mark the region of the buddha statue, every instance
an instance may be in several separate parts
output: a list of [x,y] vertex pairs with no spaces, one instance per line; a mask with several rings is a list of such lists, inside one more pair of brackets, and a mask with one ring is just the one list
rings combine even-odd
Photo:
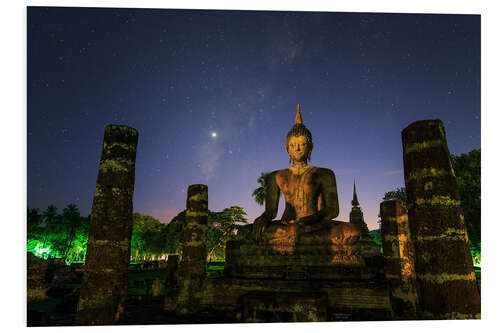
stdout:
[[[356,265],[360,262],[352,252],[361,234],[353,224],[332,220],[339,215],[339,205],[335,175],[332,170],[308,165],[313,147],[312,135],[303,123],[299,105],[298,104],[294,125],[287,135],[285,147],[289,157],[290,168],[269,172],[266,182],[265,212],[254,221],[252,229],[252,237],[256,243],[272,247],[279,252],[293,254],[300,245],[325,245],[338,252],[347,249],[339,262]],[[280,220],[273,220],[277,215],[280,192],[283,193],[286,205],[283,215]]]

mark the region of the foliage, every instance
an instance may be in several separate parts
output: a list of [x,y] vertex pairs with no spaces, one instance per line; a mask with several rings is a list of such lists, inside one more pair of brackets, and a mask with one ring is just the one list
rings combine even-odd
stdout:
[[257,180],[257,182],[261,185],[253,191],[252,195],[257,203],[260,205],[263,205],[265,201],[266,197],[266,183],[269,173],[267,173],[261,172],[261,174]]
[[[225,257],[225,247],[227,242],[234,237],[241,226],[240,224],[246,224],[248,220],[244,217],[246,213],[243,208],[236,206],[232,206],[220,212],[215,212],[209,211],[208,218],[208,226],[206,235],[207,239],[206,247],[207,251],[207,261],[224,261]],[[185,211],[182,211],[167,225],[167,245],[169,253],[180,253],[182,249],[181,238],[182,240],[182,228],[185,222]]]
[[28,209],[27,218],[27,250],[40,257],[49,258],[64,258],[68,261],[72,261],[83,260],[86,252],[86,244],[88,236],[88,218],[81,217],[76,205],[70,204],[64,209],[62,214],[58,214],[56,206],[51,205],[40,215],[38,209]]
[[166,241],[167,253],[181,253],[182,249],[181,239],[182,235],[183,226],[185,221],[185,210],[184,210],[173,218],[170,223],[167,224],[166,229]]
[[406,203],[406,199],[407,200],[405,187],[400,187],[402,188],[396,188],[396,190],[387,192],[384,195],[383,200],[400,200]]
[[133,228],[131,242],[131,255],[132,261],[150,260],[164,256],[167,252],[167,226],[151,216],[142,215],[139,213],[133,213]]
[[477,149],[465,154],[459,156],[451,155],[451,161],[456,177],[460,193],[462,207],[471,246],[471,251],[476,263],[480,263],[481,243],[481,150]]
[[77,229],[80,223],[81,217],[78,209],[75,204],[70,204],[65,208],[63,210],[62,219],[63,225],[65,225],[66,229],[69,229],[69,236],[66,240],[64,246],[64,258],[67,258],[73,242],[75,238]]
[[[27,250],[40,257],[49,258],[65,258],[67,262],[84,261],[86,253],[90,222],[90,217],[81,217],[77,206],[71,203],[59,215],[56,206],[50,205],[41,215],[37,209],[28,209],[27,216]],[[182,229],[185,223],[185,211],[182,211],[167,224],[162,223],[155,218],[137,213],[133,214],[133,228],[131,242],[131,261],[140,261],[157,259],[171,253],[181,253],[182,247],[181,241],[182,237]],[[244,209],[237,206],[232,206],[220,212],[209,212],[207,235],[207,256],[210,261],[224,261],[226,243],[235,236],[241,225],[247,223]]]
[[208,221],[207,240],[207,261],[223,261],[225,258],[225,251],[226,243],[235,237],[241,225],[237,224],[238,223],[244,224],[248,223],[245,217],[246,213],[243,208],[236,206],[232,206],[220,212],[210,212]]
[[381,254],[383,251],[383,247],[381,235],[381,230],[379,229],[374,230],[370,231],[370,235],[371,235],[374,242],[379,246],[380,252]]

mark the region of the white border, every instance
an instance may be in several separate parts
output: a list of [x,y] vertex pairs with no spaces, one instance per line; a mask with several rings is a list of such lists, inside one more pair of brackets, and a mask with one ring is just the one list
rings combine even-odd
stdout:
[[[495,1],[438,1],[434,0],[404,1],[321,1],[216,1],[149,1],[126,0],[118,1],[10,1],[3,4],[0,19],[2,35],[2,78],[1,82],[2,102],[2,141],[4,150],[2,156],[2,179],[8,183],[3,189],[1,196],[3,224],[1,247],[3,259],[2,282],[2,310],[3,326],[23,328],[26,320],[25,224],[26,220],[26,6],[64,6],[150,8],[222,9],[327,11],[413,13],[482,14],[482,110],[483,192],[482,196],[483,214],[483,232],[482,321],[377,322],[353,323],[284,324],[235,325],[219,325],[143,326],[149,330],[159,331],[172,330],[178,332],[188,330],[216,331],[236,330],[240,331],[281,329],[300,331],[310,329],[319,330],[370,331],[368,332],[414,331],[451,329],[457,332],[484,329],[492,323],[496,315],[495,303],[499,296],[495,268],[498,256],[498,213],[494,210],[498,200],[496,196],[499,190],[497,172],[500,165],[498,155],[498,125],[496,113],[500,112],[498,105],[498,86],[496,82],[499,77],[498,62],[500,58],[498,50],[498,37],[499,25],[498,6]],[[76,329],[135,331],[138,326],[101,328],[69,328]],[[69,329],[52,327],[39,330]]]

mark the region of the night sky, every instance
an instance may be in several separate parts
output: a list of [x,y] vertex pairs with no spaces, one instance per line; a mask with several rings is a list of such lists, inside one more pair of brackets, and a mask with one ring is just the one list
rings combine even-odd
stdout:
[[380,202],[385,192],[404,186],[401,131],[413,121],[440,118],[444,123],[451,154],[463,154],[480,147],[480,15],[441,15],[248,11],[57,8],[28,7],[27,15],[27,207],[43,210],[51,203],[61,210],[69,203],[77,204],[83,216],[89,214],[96,182],[104,131],[106,124],[124,124],[139,130],[133,210],[167,222],[185,208],[187,186],[199,183],[209,185],[209,210],[216,211],[235,205],[244,207],[250,222],[264,210],[251,197],[260,173],[289,167],[285,146],[287,133],[293,125],[297,103],[301,105],[303,121],[312,133],[314,144],[311,165],[332,169],[336,173],[340,207],[339,220],[348,221],[354,180],[369,229],[376,229]]

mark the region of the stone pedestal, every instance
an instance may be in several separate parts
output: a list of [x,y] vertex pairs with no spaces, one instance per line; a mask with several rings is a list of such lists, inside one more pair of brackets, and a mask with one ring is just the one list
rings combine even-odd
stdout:
[[178,294],[178,265],[179,255],[169,255],[168,258],[166,271],[165,284],[165,294],[164,311],[174,311],[176,308],[176,302]]
[[476,281],[466,228],[462,211],[457,183],[451,163],[443,123],[439,120],[425,120],[413,123],[402,131],[405,180],[408,204],[410,229],[415,249],[415,266],[420,297],[420,303],[424,318],[436,319],[457,318],[480,318],[480,297]]
[[105,131],[103,148],[91,212],[89,236],[86,255],[86,259],[76,318],[76,325],[102,325],[115,323],[119,318],[127,292],[128,280],[128,270],[130,258],[130,242],[133,223],[133,210],[132,201],[134,186],[136,149],[138,140],[138,134],[136,130],[127,126],[109,125]]
[[275,222],[266,229],[266,239],[260,243],[242,240],[229,241],[226,246],[226,259],[225,274],[235,277],[258,278],[273,278],[286,279],[289,274],[296,274],[303,275],[310,279],[333,279],[348,275],[356,276],[364,264],[358,243],[359,233],[352,224],[338,221],[333,221],[312,225],[305,225],[293,224],[285,225]]
[[327,321],[328,308],[327,293],[321,293],[260,292],[259,292],[251,292],[243,295],[243,322],[259,323],[286,322],[322,322]]
[[418,298],[412,246],[410,236],[407,211],[403,202],[399,201],[385,201],[380,204],[380,214],[382,223],[381,227],[385,272],[386,279],[389,283],[392,307],[395,319],[417,319],[417,310]]
[[[357,278],[339,278],[335,280],[324,280],[304,279],[302,275],[289,276],[289,279],[243,278],[227,277],[206,279],[201,292],[201,298],[198,311],[199,315],[217,313],[227,317],[229,321],[254,322],[320,321],[391,320],[391,306],[386,282],[384,278],[371,272],[359,273]],[[167,306],[175,306],[175,300],[171,299],[167,301],[173,304]]]
[[27,252],[27,301],[29,302],[42,300],[47,298],[46,294],[49,286],[49,284],[46,278],[48,267],[47,260],[42,259],[37,257],[31,252]]
[[208,216],[208,189],[206,185],[189,185],[186,210],[186,220],[183,229],[182,243],[183,247],[179,273],[179,291],[177,308],[177,312],[182,315],[192,314],[197,312],[201,296],[200,294],[206,275],[206,235]]

